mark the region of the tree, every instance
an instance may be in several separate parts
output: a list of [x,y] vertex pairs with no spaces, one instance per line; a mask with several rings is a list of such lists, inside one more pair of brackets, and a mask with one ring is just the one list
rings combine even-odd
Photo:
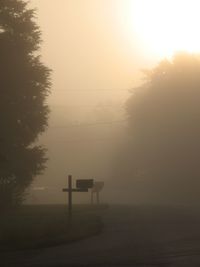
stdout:
[[149,188],[150,195],[149,200],[162,201],[168,203],[193,203],[200,200],[199,187],[200,189],[200,170],[199,166],[200,152],[200,67],[200,56],[184,53],[176,54],[172,61],[163,61],[157,67],[150,71],[146,72],[146,79],[143,85],[135,91],[127,103],[127,110],[129,117],[130,130],[132,137],[131,151],[132,173],[142,173],[142,180]]
[[31,183],[35,175],[39,174],[44,168],[45,161],[46,161],[44,148],[35,144],[39,135],[43,132],[47,126],[48,112],[49,114],[48,106],[44,103],[49,92],[50,84],[50,71],[41,61],[38,52],[40,45],[40,31],[34,20],[35,14],[35,10],[28,8],[27,3],[23,0],[0,0],[0,120],[1,124],[0,139],[0,208],[18,204],[23,200],[25,190]]

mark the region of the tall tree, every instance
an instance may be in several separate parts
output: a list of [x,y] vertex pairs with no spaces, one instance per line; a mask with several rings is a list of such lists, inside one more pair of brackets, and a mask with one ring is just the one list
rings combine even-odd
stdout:
[[131,159],[132,165],[132,173],[134,173],[133,168],[138,173],[143,176],[141,182],[152,191],[151,198],[158,201],[171,202],[178,203],[199,201],[200,175],[199,161],[200,155],[200,61],[199,55],[195,55],[184,53],[180,53],[175,56],[172,61],[163,61],[154,69],[146,73],[146,82],[139,88],[135,92],[128,102],[127,107],[130,128],[132,135]]
[[50,70],[42,63],[38,54],[41,40],[41,36],[39,28],[35,22],[35,10],[28,8],[26,0],[0,0],[0,121],[1,125],[0,136],[0,208],[20,203],[23,199],[23,194],[25,190],[31,183],[35,175],[39,174],[44,169],[45,157],[45,151],[43,147],[34,145],[39,135],[44,131],[47,126],[48,112],[48,106],[44,103],[49,92],[50,84]]

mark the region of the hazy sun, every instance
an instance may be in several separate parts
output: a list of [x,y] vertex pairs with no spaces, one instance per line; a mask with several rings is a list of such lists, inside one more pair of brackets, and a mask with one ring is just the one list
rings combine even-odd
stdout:
[[179,50],[191,52],[200,52],[200,36],[199,32],[200,22],[200,0],[127,0],[128,6],[128,13],[130,18],[130,22],[136,31],[138,36],[148,49],[159,56],[166,57],[170,56]]

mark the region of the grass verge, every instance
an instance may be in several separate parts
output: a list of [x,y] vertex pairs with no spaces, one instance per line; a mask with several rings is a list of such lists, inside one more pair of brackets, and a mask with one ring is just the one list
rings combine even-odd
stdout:
[[67,207],[64,205],[40,205],[36,206],[23,206],[18,210],[8,213],[2,215],[0,222],[0,251],[4,250],[21,249],[28,249],[39,248],[57,245],[65,243],[69,243],[78,240],[97,234],[102,231],[103,225],[101,218],[101,211],[107,207],[105,206],[94,207],[87,205],[75,205],[71,223],[69,223],[67,212]]

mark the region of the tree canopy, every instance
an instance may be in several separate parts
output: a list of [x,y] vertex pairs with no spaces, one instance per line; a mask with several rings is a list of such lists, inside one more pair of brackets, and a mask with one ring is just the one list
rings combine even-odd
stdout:
[[142,86],[135,90],[133,94],[127,103],[127,109],[131,136],[132,136],[131,154],[132,170],[135,170],[133,179],[137,179],[137,173],[140,173],[142,181],[150,181],[145,184],[151,187],[151,197],[158,201],[181,203],[185,202],[190,203],[199,200],[200,172],[199,164],[200,148],[200,59],[199,55],[195,55],[186,53],[180,53],[175,55],[172,61],[164,60],[155,68],[144,73],[146,78]]
[[45,101],[50,89],[50,71],[41,61],[38,52],[40,47],[41,35],[39,28],[35,21],[35,10],[29,9],[26,1],[20,0],[0,0],[0,120],[1,124],[0,139],[0,201],[2,206],[13,204],[22,200],[24,190],[32,181],[35,175],[39,174],[44,169],[45,157],[45,151],[42,147],[34,145],[39,135],[44,131],[47,126],[48,115],[49,111]]

